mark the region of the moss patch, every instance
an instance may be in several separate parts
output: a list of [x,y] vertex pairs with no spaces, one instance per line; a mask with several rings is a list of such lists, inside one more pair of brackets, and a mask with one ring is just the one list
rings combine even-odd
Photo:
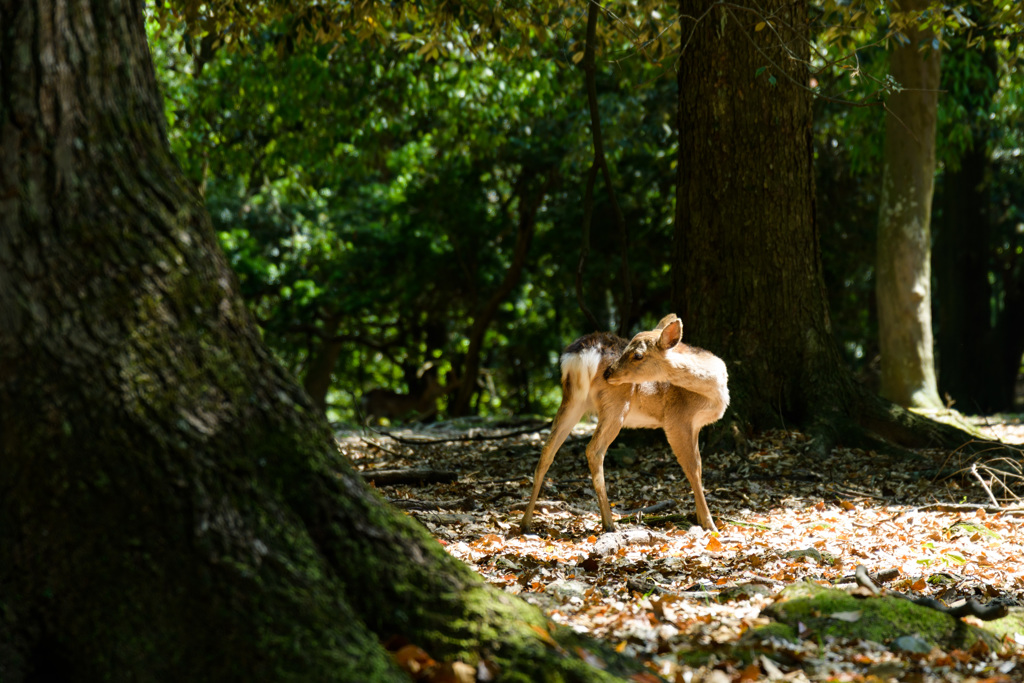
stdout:
[[1001,639],[1008,636],[1012,638],[1016,634],[1024,634],[1024,607],[1013,607],[1010,611],[1008,615],[1002,618],[985,623],[985,630]]
[[774,604],[765,610],[765,614],[778,622],[751,632],[750,637],[754,639],[771,636],[777,637],[787,632],[780,630],[780,624],[793,629],[800,628],[805,637],[868,640],[884,644],[902,636],[915,636],[934,646],[942,648],[967,648],[979,640],[984,640],[990,647],[997,648],[1000,637],[993,631],[972,626],[943,612],[915,604],[908,600],[892,596],[885,596],[863,599],[857,598],[842,590],[827,588],[808,582],[802,582],[790,586],[783,590]]

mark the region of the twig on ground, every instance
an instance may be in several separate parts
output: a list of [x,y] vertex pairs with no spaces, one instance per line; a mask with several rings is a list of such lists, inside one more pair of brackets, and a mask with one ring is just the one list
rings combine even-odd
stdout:
[[977,480],[981,485],[985,491],[993,505],[1001,509],[1001,506],[995,498],[990,488],[978,472],[977,462],[971,464],[970,472]]
[[400,443],[408,445],[425,445],[464,442],[499,440],[530,433],[538,432],[551,426],[551,422],[549,421],[515,431],[494,435],[471,434],[464,436],[441,439],[423,439],[403,437],[387,431],[370,427],[366,428],[376,434],[390,438]]
[[901,514],[906,514],[912,512],[949,512],[953,513],[960,512],[976,512],[980,510],[990,514],[1000,514],[1006,516],[1019,516],[1024,515],[1024,507],[1012,508],[1007,508],[987,506],[976,504],[935,503],[918,507],[906,511]]
[[[880,570],[874,574],[867,574],[868,580],[874,585],[881,582],[888,582],[898,577],[900,573],[899,569],[894,568]],[[852,583],[856,583],[860,584],[856,575],[846,575],[834,583],[837,585]],[[863,568],[865,573],[868,570],[862,565],[858,565],[858,572]]]
[[361,441],[390,455],[400,458],[405,457],[401,454],[396,452],[389,449],[374,441],[367,439],[364,437],[359,437]]
[[365,481],[372,481],[379,485],[390,485],[436,483],[447,483],[458,480],[459,476],[457,472],[440,470],[420,469],[405,469],[401,470],[368,470],[360,472]]
[[618,511],[618,514],[624,516],[642,515],[660,511],[670,508],[676,503],[672,500],[665,500],[654,504],[647,506],[630,510],[626,510]]

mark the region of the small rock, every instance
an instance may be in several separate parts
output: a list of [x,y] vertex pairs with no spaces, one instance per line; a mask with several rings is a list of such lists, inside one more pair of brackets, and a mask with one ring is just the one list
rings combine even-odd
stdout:
[[811,548],[792,550],[784,553],[784,558],[789,559],[810,558],[816,563],[821,564],[822,560],[822,554],[815,548],[811,547]]
[[607,451],[607,456],[614,465],[618,467],[628,467],[634,465],[638,459],[637,449],[621,446],[612,448]]
[[760,584],[749,583],[735,586],[724,587],[720,589],[718,596],[718,602],[723,603],[738,600],[748,599],[756,595],[767,596],[771,595],[771,590],[767,587]]
[[600,556],[606,556],[614,554],[620,549],[632,544],[647,545],[652,545],[664,542],[667,536],[647,529],[624,529],[602,535],[594,545],[594,553]]
[[560,599],[583,598],[589,588],[588,584],[579,581],[562,579],[557,579],[546,586],[545,590]]
[[874,664],[868,668],[868,675],[883,681],[893,679],[897,679],[901,678],[905,668],[901,661],[887,661]]
[[891,649],[895,651],[900,651],[914,653],[926,654],[931,651],[932,646],[923,640],[915,636],[901,636],[893,641]]

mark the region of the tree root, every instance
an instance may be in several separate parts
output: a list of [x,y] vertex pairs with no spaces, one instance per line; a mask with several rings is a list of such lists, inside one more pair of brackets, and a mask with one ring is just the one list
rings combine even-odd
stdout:
[[[890,595],[908,600],[916,604],[940,611],[958,619],[964,616],[973,616],[984,621],[990,621],[1004,617],[1009,613],[1006,605],[996,603],[982,604],[973,599],[969,599],[964,603],[953,608],[947,606],[940,601],[929,596],[919,597],[912,597],[896,591],[885,591],[885,595]],[[877,586],[871,578],[866,567],[859,564],[856,569],[855,578],[858,585],[868,590],[876,596],[883,595],[883,590]]]
[[910,411],[885,400],[859,385],[853,385],[844,411],[826,409],[812,415],[804,427],[811,441],[811,447],[816,454],[826,456],[839,445],[877,451],[904,458],[915,459],[921,457],[911,449],[929,448],[962,449],[971,452],[1003,445],[979,437],[979,433],[964,421],[952,419],[937,421],[931,416]]

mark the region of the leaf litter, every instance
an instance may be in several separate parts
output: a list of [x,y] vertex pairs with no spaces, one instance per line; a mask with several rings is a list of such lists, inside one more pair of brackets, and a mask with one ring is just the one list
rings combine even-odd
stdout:
[[[888,642],[825,640],[806,632],[799,641],[763,638],[757,648],[737,647],[745,633],[772,622],[765,613],[785,586],[802,581],[852,588],[857,564],[880,577],[887,589],[916,597],[931,596],[949,605],[971,598],[1024,610],[1024,509],[1019,504],[1024,487],[1003,474],[1024,463],[1020,448],[915,451],[913,457],[841,448],[824,458],[814,456],[800,431],[773,430],[750,441],[747,454],[709,450],[703,455],[705,491],[720,532],[712,534],[696,526],[691,489],[660,432],[632,430],[611,447],[605,461],[605,475],[618,526],[616,533],[604,534],[583,451],[594,426],[582,423],[562,448],[546,478],[531,535],[519,535],[519,524],[546,429],[463,421],[395,431],[339,434],[339,448],[370,481],[375,471],[411,470],[422,475],[377,487],[380,494],[424,524],[451,553],[481,574],[487,581],[540,607],[551,621],[604,640],[620,652],[646,661],[653,672],[670,681],[1010,681],[1024,678],[1024,633],[1007,634],[998,649],[940,650],[905,634]],[[979,424],[1005,443],[1024,443],[1024,428],[1017,419]],[[856,622],[861,616],[855,610],[828,614],[834,620]]]

